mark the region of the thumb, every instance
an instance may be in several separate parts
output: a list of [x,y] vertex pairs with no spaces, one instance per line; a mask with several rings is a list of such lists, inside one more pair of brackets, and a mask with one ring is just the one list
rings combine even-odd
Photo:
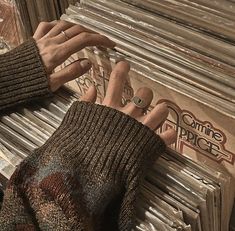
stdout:
[[88,89],[85,95],[83,95],[80,99],[80,101],[83,101],[95,103],[97,96],[97,92],[96,88],[94,84],[91,84],[91,85]]
[[57,89],[67,82],[72,80],[80,76],[81,76],[88,71],[91,67],[92,66],[90,61],[87,59],[81,59],[79,60],[74,62],[62,69],[61,70],[51,74],[49,77],[49,82],[50,88],[52,92],[56,91]]

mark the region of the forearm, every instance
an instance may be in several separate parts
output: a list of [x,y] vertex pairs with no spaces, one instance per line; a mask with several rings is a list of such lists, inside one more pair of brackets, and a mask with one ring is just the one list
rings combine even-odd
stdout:
[[93,222],[84,207],[84,203],[80,192],[82,191],[77,182],[74,182],[69,176],[69,172],[66,174],[63,173],[63,169],[57,172],[50,174],[55,167],[55,164],[47,164],[47,167],[38,161],[40,157],[48,156],[45,149],[42,145],[42,147],[34,151],[28,158],[24,160],[14,173],[9,182],[6,190],[2,209],[0,212],[0,226],[2,231],[7,231],[14,230],[18,231],[22,230],[26,231],[43,230],[47,231],[51,230],[64,231],[69,231],[73,230],[82,231],[93,231]]
[[[5,191],[4,201],[4,205],[1,211],[0,212],[0,226],[2,231],[19,230],[36,230],[36,224],[34,224],[34,218],[33,220],[34,215],[31,210],[30,210],[28,205],[28,201],[25,196],[25,194],[20,188],[18,184],[14,184],[10,183],[8,187]],[[14,174],[11,181],[20,181],[19,172],[19,168]]]
[[[29,221],[33,220],[41,230],[82,230],[86,231],[101,230],[114,230],[118,223],[120,231],[129,231],[133,227],[135,216],[135,208],[139,185],[145,171],[164,150],[165,146],[164,142],[151,130],[134,119],[116,110],[100,105],[83,102],[75,102],[66,114],[60,126],[46,143],[25,159],[11,179],[7,189],[6,194],[15,196],[4,198],[0,222],[3,218],[2,225],[7,214],[9,204],[16,204],[16,211],[32,211],[28,213],[15,212],[20,216],[14,214],[12,222],[17,224],[19,217],[30,216]],[[111,219],[110,228],[104,229],[105,221]],[[114,205],[117,198],[121,200],[119,206]],[[110,213],[106,212],[107,207],[112,208]],[[26,200],[18,205],[15,201]],[[113,214],[119,214],[119,218]]]
[[7,53],[0,56],[0,109],[1,113],[4,110],[22,103],[30,102],[30,101],[49,96],[50,94],[49,86],[47,76],[45,69],[34,40],[31,39],[20,46]]

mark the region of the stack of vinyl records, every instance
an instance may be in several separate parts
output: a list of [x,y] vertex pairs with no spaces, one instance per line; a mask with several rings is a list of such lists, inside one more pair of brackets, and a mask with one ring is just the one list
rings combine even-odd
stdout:
[[60,18],[61,14],[64,13],[69,4],[74,4],[77,0],[50,0],[52,1],[42,0],[38,1],[34,0],[14,0],[16,1],[9,0],[0,1],[0,54],[19,45],[33,35],[39,23],[43,21],[52,21]]
[[[21,19],[18,10],[14,1],[0,1],[0,54],[4,53],[8,50],[18,45],[23,42],[24,35],[22,30],[21,29]],[[11,28],[10,30],[8,29]]]
[[72,94],[68,89],[61,89],[52,99],[34,103],[23,108],[21,107],[5,115],[0,117],[0,183],[4,187],[14,171],[21,161],[25,158],[36,148],[42,146],[45,142],[52,134],[60,124],[66,112],[73,101],[78,99],[78,96],[74,93]]
[[[168,231],[183,230],[187,231],[194,230],[220,230],[226,223],[225,219],[221,219],[227,209],[225,200],[229,193],[229,185],[228,178],[222,174],[208,167],[202,166],[172,151],[168,150],[156,163],[149,173],[142,185],[140,198],[138,198],[138,223],[135,230],[159,230],[170,230]],[[51,135],[60,124],[66,112],[73,101],[78,100],[78,95],[65,88],[63,88],[51,99],[29,105],[24,108],[20,107],[0,118],[0,169],[1,181],[4,186],[22,160],[28,156],[34,149],[41,146]]]
[[[96,1],[87,0],[82,2],[79,7],[71,7],[67,10],[69,18],[86,26],[94,30],[105,34],[118,43],[117,50],[130,57],[135,58],[137,62],[145,64],[150,67],[155,71],[152,75],[159,79],[162,73],[168,76],[161,81],[167,82],[178,90],[186,93],[194,98],[207,103],[207,104],[235,117],[235,76],[235,16],[234,12],[235,4],[230,3],[232,7],[227,6],[231,11],[227,18],[220,22],[224,18],[215,16],[217,21],[213,18],[206,18],[207,14],[204,15],[204,21],[209,21],[208,25],[200,24],[201,30],[190,27],[191,21],[187,21],[185,25],[173,21],[178,14],[173,12],[173,19],[168,19],[171,15],[165,18],[161,15],[151,13],[143,9],[118,1]],[[153,10],[159,6],[155,1],[129,1],[135,3],[140,2],[140,6],[147,6],[144,8]],[[210,34],[210,22],[214,22],[216,31]],[[190,12],[194,17],[203,19],[203,15],[194,15]],[[185,9],[179,5],[177,8],[184,12]],[[217,33],[222,33],[223,31],[228,32],[215,37]],[[172,13],[176,7],[172,5]],[[172,1],[162,1],[167,3]]]
[[25,37],[23,38],[26,39],[32,36],[40,22],[45,21],[47,22],[59,19],[61,15],[65,10],[68,6],[68,5],[76,2],[78,1],[72,0],[39,0],[41,1],[35,0],[15,0],[18,9],[20,13],[21,18]]
[[[235,16],[234,12],[235,2],[220,0],[211,3],[199,0],[189,1],[185,0],[171,1],[134,1],[83,0],[75,6],[69,7],[62,19],[83,25],[88,28],[106,35],[117,43],[115,50],[106,50],[99,48],[88,48],[73,56],[73,60],[82,57],[87,57],[92,60],[93,70],[88,74],[69,84],[74,90],[81,93],[85,92],[90,81],[95,81],[97,85],[99,100],[103,98],[113,64],[122,58],[129,61],[131,65],[130,78],[124,90],[123,99],[128,101],[133,95],[133,91],[142,86],[147,86],[153,89],[154,93],[153,107],[155,103],[166,101],[169,106],[170,115],[159,132],[171,127],[176,129],[178,136],[177,143],[170,148],[186,156],[191,160],[176,154],[171,151],[160,159],[156,165],[150,172],[143,186],[142,195],[139,204],[137,230],[182,230],[225,231],[229,230],[229,220],[234,199],[235,167],[235,106]],[[211,176],[221,177],[227,182],[222,184]],[[182,159],[185,165],[182,170]]]

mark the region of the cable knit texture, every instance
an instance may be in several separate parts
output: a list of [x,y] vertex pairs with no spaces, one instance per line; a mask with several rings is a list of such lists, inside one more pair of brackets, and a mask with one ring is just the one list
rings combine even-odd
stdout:
[[134,119],[116,110],[100,105],[83,102],[75,102],[66,114],[64,119],[60,126],[48,141],[40,148],[34,151],[29,157],[25,159],[12,176],[6,191],[0,218],[0,226],[2,231],[22,230],[26,231],[39,230],[63,231],[70,230],[86,231],[101,230],[113,230],[130,231],[133,227],[136,209],[135,210],[136,201],[138,197],[139,185],[144,175],[145,171],[164,150],[165,146],[164,142],[151,130]]
[[47,75],[34,39],[30,39],[30,40],[24,43],[20,46],[3,55],[0,55],[0,111],[2,112],[3,110],[21,103],[25,103],[39,98],[46,97],[51,95],[48,82]]

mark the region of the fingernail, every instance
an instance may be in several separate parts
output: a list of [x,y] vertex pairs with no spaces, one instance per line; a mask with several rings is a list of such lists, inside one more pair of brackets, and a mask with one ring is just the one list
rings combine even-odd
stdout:
[[91,68],[92,65],[91,64],[90,60],[86,59],[84,59],[80,61],[80,64],[82,68],[86,70]]

